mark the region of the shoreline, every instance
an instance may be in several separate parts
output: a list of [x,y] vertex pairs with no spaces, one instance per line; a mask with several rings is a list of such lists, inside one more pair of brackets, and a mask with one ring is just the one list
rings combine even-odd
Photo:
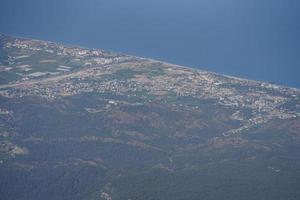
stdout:
[[220,73],[214,71],[210,71],[199,68],[172,63],[168,61],[160,60],[154,58],[137,56],[121,52],[116,51],[112,51],[98,48],[92,48],[84,46],[78,45],[68,44],[64,44],[64,43],[47,40],[36,39],[28,37],[18,36],[10,34],[6,34],[0,33],[0,37],[3,36],[11,37],[16,38],[41,42],[45,42],[52,43],[65,46],[68,47],[72,47],[86,49],[99,50],[115,54],[117,54],[129,56],[135,58],[142,59],[155,62],[159,62],[164,64],[169,65],[180,68],[208,73],[209,73],[234,79],[242,81],[248,81],[261,84],[266,84],[284,89],[292,89],[292,90],[300,92],[300,86],[299,88],[291,86],[273,83],[272,83],[265,81],[252,79],[244,78],[239,77],[226,74]]

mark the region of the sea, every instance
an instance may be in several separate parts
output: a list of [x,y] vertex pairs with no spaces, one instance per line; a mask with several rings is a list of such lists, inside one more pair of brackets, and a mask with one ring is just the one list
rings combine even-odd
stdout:
[[155,59],[186,66],[244,78],[268,82],[291,87],[300,88],[300,22],[300,1],[292,0],[225,0],[111,0],[28,0],[24,1],[14,0],[0,0],[0,32],[6,34],[37,39],[54,41],[70,45],[75,45],[106,50]]

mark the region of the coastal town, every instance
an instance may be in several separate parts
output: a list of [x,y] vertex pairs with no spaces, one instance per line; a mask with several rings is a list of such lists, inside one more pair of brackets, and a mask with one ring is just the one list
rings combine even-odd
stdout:
[[[4,48],[7,52],[13,51],[2,64],[0,68],[2,74],[11,73],[12,80],[0,85],[0,95],[10,98],[14,97],[37,96],[50,100],[86,93],[110,93],[132,97],[139,97],[143,103],[156,102],[154,101],[165,102],[172,97],[189,97],[199,101],[208,100],[219,106],[232,108],[236,111],[231,118],[243,122],[243,126],[223,133],[224,136],[242,132],[258,124],[265,123],[273,119],[290,119],[300,117],[300,90],[259,82],[225,76],[205,71],[188,68],[158,61],[113,53],[109,53],[101,50],[93,50],[77,47],[67,47],[56,43],[25,39],[13,39],[7,38],[2,40]],[[295,104],[296,108],[290,109],[288,106],[291,102]],[[243,110],[250,110],[248,116],[243,115]],[[45,55],[37,59],[36,54]],[[35,59],[33,63],[27,63],[30,59]],[[180,102],[179,105],[186,106],[184,102]],[[196,104],[193,109],[198,109]]]

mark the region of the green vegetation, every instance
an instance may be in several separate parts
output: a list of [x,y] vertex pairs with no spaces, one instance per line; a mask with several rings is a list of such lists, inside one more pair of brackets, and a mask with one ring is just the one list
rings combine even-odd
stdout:
[[133,77],[135,73],[133,70],[129,69],[121,69],[119,70],[118,70],[114,73],[109,75],[105,75],[104,78],[119,80],[125,80],[133,78]]

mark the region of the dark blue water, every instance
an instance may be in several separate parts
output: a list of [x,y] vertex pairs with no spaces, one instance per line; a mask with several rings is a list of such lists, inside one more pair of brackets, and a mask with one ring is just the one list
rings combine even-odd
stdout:
[[174,63],[236,76],[275,83],[300,88],[300,1],[296,0],[0,0],[0,32],[8,34],[60,42],[64,43],[104,49],[146,57],[155,58]]

